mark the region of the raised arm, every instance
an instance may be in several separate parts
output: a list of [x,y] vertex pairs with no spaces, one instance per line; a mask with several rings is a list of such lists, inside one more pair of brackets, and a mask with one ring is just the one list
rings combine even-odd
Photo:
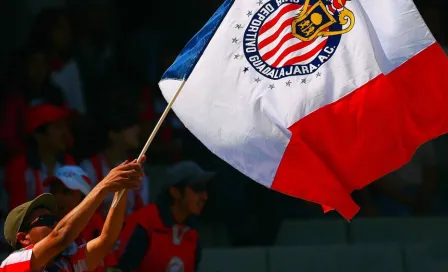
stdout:
[[31,266],[33,271],[39,271],[76,239],[87,224],[94,213],[98,208],[109,192],[116,192],[125,189],[134,189],[139,188],[141,172],[141,164],[133,162],[129,163],[126,162],[111,170],[109,174],[91,191],[81,203],[61,220],[50,234],[41,241],[35,244],[31,260]]
[[[122,229],[126,213],[126,207],[128,195],[126,191],[118,204],[116,208],[110,207],[106,220],[101,233],[99,237],[88,242],[86,246],[86,251],[85,255],[87,263],[88,269],[92,272],[110,252],[113,248],[117,240]],[[116,198],[118,198],[119,193],[117,192],[112,203],[114,203]],[[142,170],[140,173],[140,178],[144,177]],[[144,156],[141,163],[145,163],[144,162],[146,158]]]

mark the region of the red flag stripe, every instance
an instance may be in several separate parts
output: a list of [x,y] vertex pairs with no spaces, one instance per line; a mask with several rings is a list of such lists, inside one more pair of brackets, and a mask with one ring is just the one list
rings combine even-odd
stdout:
[[293,134],[282,158],[271,188],[289,195],[332,207],[349,220],[355,215],[359,208],[349,195],[354,191],[361,188],[408,162],[418,147],[425,142],[448,132],[448,115],[439,115],[445,111],[448,100],[446,77],[448,70],[448,62],[445,54],[438,44],[433,44],[409,60],[387,75],[380,75],[356,90],[335,102],[317,110],[293,124],[289,129]]
[[261,50],[266,46],[270,44],[275,41],[286,27],[292,27],[289,25],[291,25],[295,18],[293,17],[284,21],[281,25],[276,32],[267,38],[261,41],[258,46],[258,49]]
[[275,46],[275,48],[262,55],[262,58],[266,61],[273,57],[283,45],[285,43],[290,40],[295,38],[290,31],[288,33],[284,35],[280,42]]
[[282,16],[291,11],[299,9],[302,5],[296,4],[288,4],[283,7],[280,10],[275,17],[264,24],[260,30],[259,35],[260,36],[273,27],[278,23]]
[[[315,55],[325,47],[327,40],[326,38],[324,41],[323,41],[318,45],[310,51],[302,55],[295,57],[294,57],[289,60],[284,64],[281,66],[289,66],[306,60],[314,56]],[[278,61],[278,59],[275,64],[274,62],[274,66],[276,63],[277,65],[282,61]]]

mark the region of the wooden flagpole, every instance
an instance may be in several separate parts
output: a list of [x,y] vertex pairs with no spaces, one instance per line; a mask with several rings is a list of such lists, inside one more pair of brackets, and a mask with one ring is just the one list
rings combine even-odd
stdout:
[[[137,160],[137,162],[141,162],[143,156],[147,151],[147,150],[152,142],[166,117],[170,111],[173,105],[179,94],[183,88],[187,80],[183,80],[182,83],[171,100],[166,107],[163,113],[159,119],[154,129],[150,135],[139,156]],[[117,198],[115,198],[113,204],[112,202],[112,207],[115,208],[122,197],[126,190],[121,190]]]

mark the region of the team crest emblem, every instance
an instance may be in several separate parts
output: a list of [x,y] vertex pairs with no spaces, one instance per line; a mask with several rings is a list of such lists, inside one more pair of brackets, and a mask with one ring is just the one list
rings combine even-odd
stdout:
[[168,264],[167,270],[165,271],[170,272],[184,272],[184,265],[183,261],[179,258],[177,257],[173,257]]
[[254,69],[266,77],[275,80],[291,76],[307,75],[315,72],[333,56],[341,40],[341,36],[351,31],[355,23],[355,17],[352,11],[345,6],[347,0],[270,0],[261,7],[253,16],[245,32],[243,44],[246,58]]

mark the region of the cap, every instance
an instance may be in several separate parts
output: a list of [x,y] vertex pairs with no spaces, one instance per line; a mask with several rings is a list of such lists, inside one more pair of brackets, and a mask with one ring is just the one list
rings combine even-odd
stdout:
[[49,177],[43,182],[44,186],[49,186],[53,181],[58,180],[62,182],[66,187],[72,190],[77,190],[81,191],[84,195],[88,195],[92,189],[91,182],[87,174],[83,169],[78,166],[66,165],[68,166],[63,166],[56,169],[54,176]]
[[37,128],[42,125],[60,120],[67,117],[69,113],[66,109],[59,107],[46,103],[30,107],[26,113],[26,121],[25,128],[27,133],[31,133]]
[[214,178],[216,174],[215,172],[208,172],[204,171],[201,167],[194,162],[190,161],[185,161],[176,164],[168,169],[167,174],[167,181],[165,185],[166,188],[173,186],[184,184],[186,185],[191,184],[203,182],[207,182]]
[[5,221],[4,232],[5,238],[10,245],[16,250],[16,244],[17,242],[16,237],[19,231],[24,219],[35,210],[39,208],[44,208],[48,209],[51,213],[56,214],[57,210],[57,206],[55,198],[50,194],[42,194],[33,200],[20,205],[12,210],[8,215]]

